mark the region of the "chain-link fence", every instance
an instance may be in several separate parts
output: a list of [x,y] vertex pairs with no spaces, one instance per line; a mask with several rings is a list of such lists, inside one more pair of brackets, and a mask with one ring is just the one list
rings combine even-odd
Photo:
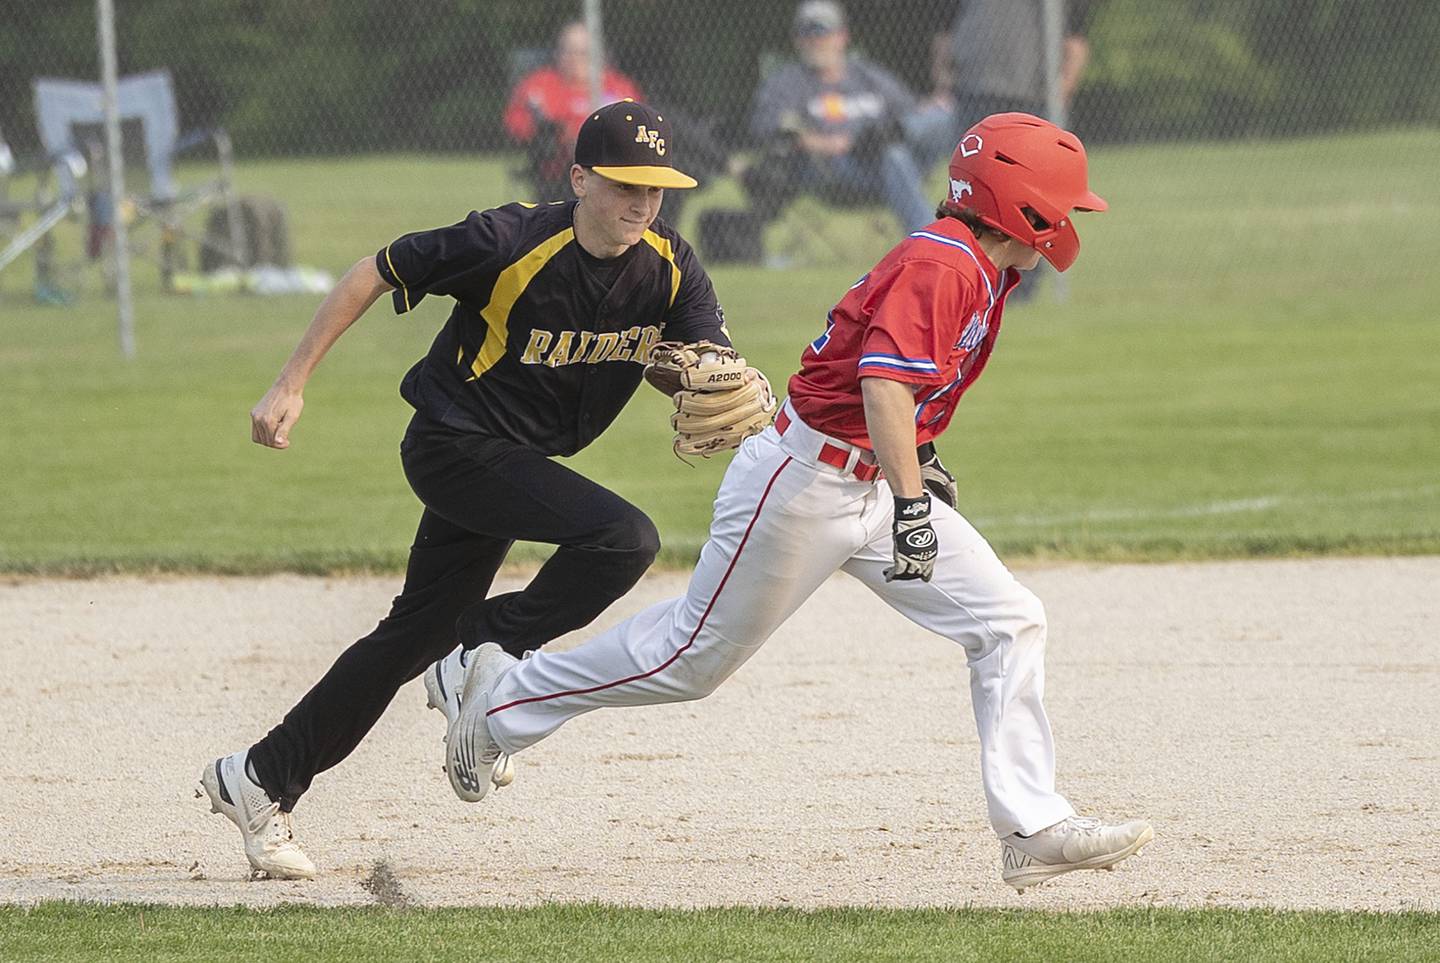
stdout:
[[[117,7],[121,71],[170,70],[185,127],[227,127],[243,157],[394,150],[489,151],[508,146],[504,109],[515,84],[535,68],[554,63],[569,70],[562,28],[585,17],[582,0],[427,0],[401,5],[363,0],[121,0]],[[1060,0],[1062,62],[1072,60],[1077,82],[1069,110],[1076,128],[1098,141],[1291,135],[1440,121],[1440,7],[1428,0]],[[799,55],[792,30],[798,3],[742,0],[721,4],[691,0],[599,0],[609,64],[645,94],[708,121],[727,148],[746,144],[755,94],[767,76]],[[850,49],[892,75],[918,98],[985,93],[1044,106],[1045,0],[849,0],[843,7]],[[98,78],[94,3],[84,0],[10,0],[0,14],[0,125],[16,152],[37,147],[31,84],[36,77]],[[972,65],[957,70],[949,49],[958,45]]]
[[[680,130],[679,165],[729,192],[701,242],[718,254],[745,258],[747,234],[799,200],[819,210],[873,206],[911,222],[933,204],[938,167],[968,123],[995,109],[1021,109],[1064,116],[1091,146],[1290,138],[1440,127],[1440,4],[1425,0],[854,0],[842,4],[740,0],[418,0],[408,4],[355,0],[119,0],[116,11],[121,74],[168,73],[177,114],[175,136],[154,146],[134,116],[125,125],[128,160],[144,175],[144,151],[233,150],[237,164],[267,158],[425,152],[504,157],[504,167],[532,198],[564,193],[568,146],[598,79],[602,99],[634,94],[672,112]],[[9,0],[0,12],[0,180],[1,244],[43,220],[45,193],[16,178],[26,168],[55,171],[55,145],[42,142],[36,82],[43,78],[97,79],[95,5],[89,0]],[[230,208],[219,238],[240,218],[250,230],[268,213]],[[101,142],[79,121],[71,132],[81,155]],[[608,67],[597,79],[592,55],[602,43]],[[104,219],[105,200],[90,197],[92,219]],[[1311,189],[1332,189],[1317,168]]]

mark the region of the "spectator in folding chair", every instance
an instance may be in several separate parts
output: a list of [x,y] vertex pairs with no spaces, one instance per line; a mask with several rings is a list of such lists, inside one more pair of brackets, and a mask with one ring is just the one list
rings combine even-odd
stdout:
[[883,201],[908,232],[934,221],[934,208],[922,188],[922,172],[904,136],[904,124],[918,109],[914,96],[898,78],[873,62],[848,50],[849,36],[844,10],[831,0],[807,0],[798,6],[793,23],[793,39],[800,58],[769,73],[757,92],[749,129],[759,148],[757,157],[740,178],[755,210],[776,214],[802,193],[844,205]]
[[[528,164],[539,201],[570,200],[570,172],[578,130],[596,105],[592,103],[589,85],[591,37],[583,21],[567,23],[557,35],[553,62],[523,76],[514,88],[502,119],[509,135],[528,152]],[[645,100],[639,87],[629,76],[607,65],[601,73],[601,104],[626,99]]]
[[[577,133],[592,109],[589,85],[591,37],[584,23],[577,21],[566,24],[557,36],[553,62],[525,74],[514,87],[502,120],[513,141],[527,149],[526,168],[537,195],[532,199],[545,202],[571,199],[570,172]],[[730,160],[711,130],[711,124],[660,99],[648,101],[687,132],[684,164],[700,178],[709,178],[727,170]],[[602,104],[626,99],[647,100],[637,83],[624,73],[607,65],[602,72]],[[683,192],[666,198],[666,221],[678,225],[686,200]]]

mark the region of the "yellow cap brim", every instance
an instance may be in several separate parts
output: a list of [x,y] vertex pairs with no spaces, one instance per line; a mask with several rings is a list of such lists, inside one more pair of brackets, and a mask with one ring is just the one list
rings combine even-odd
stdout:
[[634,166],[620,167],[598,166],[591,169],[609,179],[620,183],[674,189],[688,189],[697,187],[698,183],[695,179],[671,167],[653,166]]

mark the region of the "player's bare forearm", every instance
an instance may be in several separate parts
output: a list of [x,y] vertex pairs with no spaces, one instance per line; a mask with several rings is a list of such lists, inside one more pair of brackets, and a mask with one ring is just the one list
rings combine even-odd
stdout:
[[320,304],[310,324],[276,381],[300,389],[307,382],[315,367],[342,334],[383,294],[392,288],[382,279],[371,258],[366,256],[352,266]]
[[912,385],[879,377],[861,378],[861,384],[867,430],[876,455],[894,494],[906,498],[918,498],[924,493],[916,450],[916,435],[914,423],[915,402]]
[[268,447],[287,449],[289,432],[299,417],[303,406],[303,389],[318,363],[343,333],[391,286],[381,278],[371,259],[367,257],[354,264],[321,303],[300,341],[272,386],[251,411],[252,440]]

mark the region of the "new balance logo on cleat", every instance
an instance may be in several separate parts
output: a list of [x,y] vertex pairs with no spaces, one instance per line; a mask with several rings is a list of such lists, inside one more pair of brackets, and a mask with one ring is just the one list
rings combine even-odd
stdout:
[[472,769],[466,765],[461,765],[454,773],[456,780],[467,792],[478,793],[480,789],[479,781],[476,779]]
[[1034,865],[1034,860],[1028,855],[1009,846],[1005,846],[1003,856],[1003,869],[1008,870],[1020,869]]
[[476,802],[486,795],[491,785],[498,788],[510,784],[513,776],[509,758],[491,737],[486,717],[490,692],[498,681],[518,660],[506,653],[496,643],[484,643],[471,653],[461,689],[462,695],[456,716],[450,721],[446,739],[446,767],[453,790],[463,801]]

